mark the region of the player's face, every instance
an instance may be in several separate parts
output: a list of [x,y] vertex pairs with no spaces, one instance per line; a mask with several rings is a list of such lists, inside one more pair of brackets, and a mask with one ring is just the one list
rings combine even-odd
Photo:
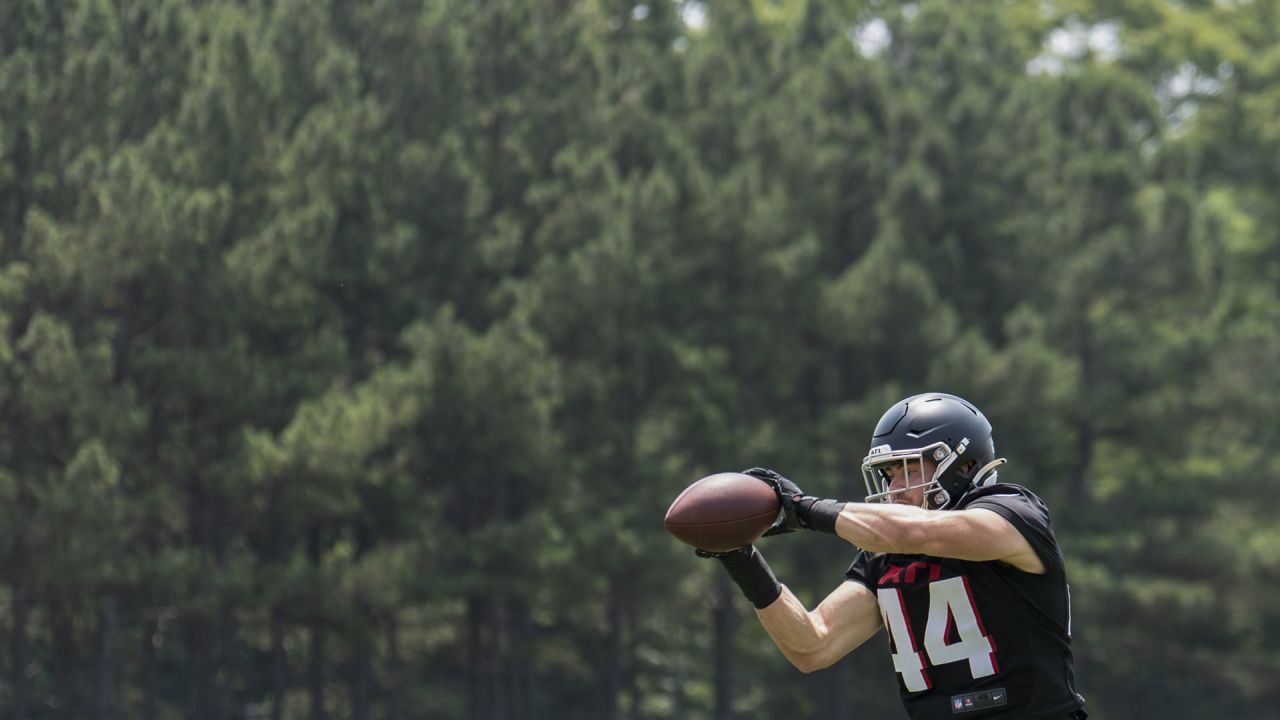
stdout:
[[890,477],[889,492],[902,491],[892,496],[892,502],[899,504],[922,506],[924,498],[924,485],[932,479],[937,464],[928,459],[923,458],[918,461],[912,461],[902,464],[896,463],[888,465],[883,471]]

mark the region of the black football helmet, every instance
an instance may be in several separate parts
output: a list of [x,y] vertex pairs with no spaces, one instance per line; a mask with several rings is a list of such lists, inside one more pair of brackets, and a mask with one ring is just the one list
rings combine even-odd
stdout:
[[[924,488],[922,507],[944,510],[952,507],[972,488],[996,482],[996,466],[1005,462],[1004,458],[996,458],[991,424],[975,406],[959,397],[943,393],[927,393],[913,396],[894,404],[881,418],[875,428],[869,452],[861,465],[868,492],[866,502],[892,502],[900,493],[920,487]],[[908,478],[907,486],[890,491],[890,482],[896,471]],[[926,459],[936,466],[931,477],[925,477]],[[912,468],[920,479],[919,483],[911,485]]]

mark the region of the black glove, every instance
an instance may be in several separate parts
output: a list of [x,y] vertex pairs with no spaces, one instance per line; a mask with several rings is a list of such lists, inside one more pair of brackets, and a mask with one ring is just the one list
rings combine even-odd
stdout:
[[757,467],[752,467],[742,472],[757,478],[770,485],[778,496],[782,511],[773,525],[763,535],[770,536],[794,532],[803,526],[796,512],[795,498],[804,497],[804,493],[797,484],[773,470]]
[[718,559],[728,572],[730,576],[754,607],[762,609],[775,602],[781,593],[781,586],[761,554],[754,546],[748,545],[734,550],[719,552],[696,549],[695,554],[701,557]]
[[757,478],[770,485],[778,496],[782,511],[777,521],[763,535],[770,536],[789,533],[801,528],[821,531],[834,534],[836,519],[844,503],[834,500],[826,500],[804,494],[797,484],[773,470],[757,467],[753,467],[742,472]]

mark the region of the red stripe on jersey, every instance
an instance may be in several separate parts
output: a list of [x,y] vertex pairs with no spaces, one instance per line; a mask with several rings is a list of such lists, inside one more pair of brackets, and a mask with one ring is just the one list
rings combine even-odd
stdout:
[[997,647],[995,638],[988,634],[983,623],[980,612],[973,596],[967,575],[960,575],[962,580],[969,600],[970,605],[973,610],[980,631],[990,644],[992,649],[990,654],[992,666],[996,673],[1000,672],[996,654]]
[[925,682],[927,690],[933,688],[932,682],[927,672],[927,668],[930,666],[929,661],[925,653],[919,650],[919,646],[914,636],[914,631],[911,626],[910,618],[901,587],[894,589],[898,596],[899,607],[902,609],[909,642],[910,642],[912,651],[920,659],[921,665],[921,674]]

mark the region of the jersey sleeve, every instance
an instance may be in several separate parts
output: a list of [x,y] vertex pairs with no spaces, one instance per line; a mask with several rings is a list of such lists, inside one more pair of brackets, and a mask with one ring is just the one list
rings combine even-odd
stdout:
[[876,556],[864,550],[859,550],[852,563],[845,574],[845,580],[862,584],[873,592],[877,591],[879,574],[874,568]]
[[1051,526],[1047,508],[1039,499],[1015,492],[989,494],[979,498],[968,504],[965,509],[980,508],[992,511],[1002,516],[1019,531],[1035,551],[1047,568],[1063,568],[1065,564]]

